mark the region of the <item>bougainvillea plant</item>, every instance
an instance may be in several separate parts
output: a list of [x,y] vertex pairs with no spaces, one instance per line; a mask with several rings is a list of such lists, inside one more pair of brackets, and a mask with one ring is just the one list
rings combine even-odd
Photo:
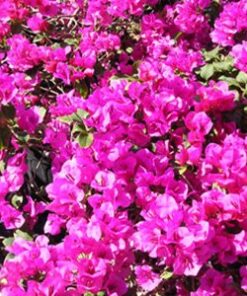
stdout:
[[64,0],[0,0],[0,265],[0,296],[132,296],[136,295],[171,296],[247,296],[247,0]]

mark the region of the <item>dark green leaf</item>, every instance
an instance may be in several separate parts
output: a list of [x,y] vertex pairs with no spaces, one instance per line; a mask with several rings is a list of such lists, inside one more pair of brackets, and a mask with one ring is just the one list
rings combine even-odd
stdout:
[[72,131],[72,135],[79,133],[86,133],[86,128],[84,124],[80,123],[81,124],[74,124]]
[[9,105],[2,105],[2,109],[1,107],[3,115],[8,119],[14,119],[16,112],[15,108],[13,107],[15,106]]
[[83,98],[87,98],[89,94],[89,88],[86,82],[84,81],[86,80],[83,80],[77,83],[76,84],[76,89],[80,94]]
[[11,132],[9,128],[7,127],[0,127],[0,149],[2,149],[8,146],[11,138]]

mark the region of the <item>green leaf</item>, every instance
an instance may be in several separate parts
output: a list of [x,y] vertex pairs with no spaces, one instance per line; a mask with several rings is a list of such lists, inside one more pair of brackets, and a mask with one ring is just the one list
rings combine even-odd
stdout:
[[207,81],[208,80],[214,75],[215,70],[213,65],[211,64],[207,64],[201,68],[199,72],[200,76],[205,80]]
[[89,94],[89,90],[90,91],[86,82],[84,81],[86,80],[79,80],[81,81],[77,82],[75,86],[77,91],[78,91],[83,98],[87,98]]
[[8,253],[5,258],[4,261],[7,261],[12,259],[16,256],[14,254],[10,253]]
[[135,81],[139,81],[141,80],[137,77],[124,74],[121,74],[117,75],[113,75],[110,79],[110,81],[121,80],[127,81],[130,82]]
[[12,245],[13,241],[14,241],[14,237],[7,237],[9,238],[5,238],[2,243],[4,243],[2,244],[6,247]]
[[64,41],[65,43],[69,45],[78,46],[79,45],[78,40],[79,39],[73,38],[66,38]]
[[13,125],[12,127],[11,125],[11,132],[18,140],[21,144],[26,143],[29,141],[30,137],[30,135],[26,132],[25,131],[20,129],[17,125]]
[[42,121],[47,111],[46,108],[42,107],[38,107],[38,110],[40,117],[41,115]]
[[236,79],[236,78],[224,76],[221,76],[220,75],[219,80],[227,82],[229,86],[234,86],[239,88],[240,86],[237,80]]
[[105,292],[103,291],[101,291],[97,293],[97,296],[105,296]]
[[169,280],[173,275],[173,273],[172,272],[167,270],[166,268],[162,274],[161,273],[161,278],[164,280]]
[[92,144],[93,140],[93,134],[91,133],[86,132],[82,132],[78,135],[77,140],[81,147],[85,147],[85,148],[90,146]]
[[2,174],[4,171],[5,167],[5,163],[2,159],[0,162],[0,173]]
[[237,81],[242,84],[247,84],[247,73],[240,71],[242,72],[239,72],[236,78]]
[[77,112],[76,112],[79,117],[85,119],[88,117],[89,113],[82,109],[78,109]]
[[58,120],[65,123],[71,124],[73,122],[82,122],[82,119],[85,119],[88,115],[88,113],[82,109],[78,109],[75,113],[69,115],[63,116],[58,117]]
[[32,241],[33,239],[29,234],[18,229],[18,230],[15,231],[14,235],[15,239],[16,237],[20,237],[28,241]]
[[58,117],[57,119],[62,122],[65,123],[71,124],[72,122],[76,120],[76,119],[73,114],[72,115],[62,116]]
[[72,131],[73,136],[74,135],[80,133],[86,133],[86,131],[87,133],[86,128],[84,124],[74,124]]
[[209,51],[205,51],[204,50],[203,55],[206,61],[211,61],[217,59],[219,59],[219,55],[221,48],[218,46],[213,49],[214,50]]
[[247,84],[244,90],[243,94],[246,98],[247,95]]
[[185,165],[183,166],[181,166],[178,171],[179,171],[179,174],[182,175],[187,171],[187,166]]
[[42,41],[43,41],[43,40],[45,37],[44,33],[42,33],[35,35],[35,36],[33,40],[34,43],[38,43]]
[[228,56],[229,57],[227,57],[223,60],[219,62],[215,62],[214,61],[213,66],[216,72],[220,72],[231,71],[233,68],[233,60],[232,58]]
[[183,32],[179,32],[175,35],[174,40],[176,43],[183,34]]
[[17,195],[14,195],[11,199],[11,204],[17,209],[20,207],[23,201],[23,196],[19,195],[15,194]]
[[54,42],[51,46],[52,49],[62,48],[61,47],[60,43],[56,42]]
[[17,136],[19,141],[22,143],[27,143],[29,141],[30,137],[30,135],[28,134],[18,134],[18,136]]

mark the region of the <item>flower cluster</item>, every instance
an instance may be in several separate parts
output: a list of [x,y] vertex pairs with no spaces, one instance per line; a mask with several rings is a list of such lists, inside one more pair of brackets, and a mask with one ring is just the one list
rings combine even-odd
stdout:
[[182,0],[178,1],[148,0],[62,0],[0,0],[0,265],[0,294],[4,296],[40,295],[45,296],[122,296],[127,295],[238,296],[247,294],[247,121],[246,107],[247,85],[247,6],[246,0]]

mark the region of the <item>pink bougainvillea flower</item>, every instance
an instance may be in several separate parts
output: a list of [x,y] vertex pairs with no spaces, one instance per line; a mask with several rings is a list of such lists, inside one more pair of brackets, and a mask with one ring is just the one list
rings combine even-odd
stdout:
[[196,110],[201,110],[206,112],[209,111],[229,111],[234,108],[235,94],[234,92],[229,90],[229,85],[225,82],[218,82],[216,83],[212,81],[209,86],[210,87],[203,87],[203,86],[198,89],[198,93],[199,101],[197,105],[196,106]]
[[161,280],[161,279],[158,274],[154,273],[149,265],[143,265],[141,266],[136,266],[135,271],[137,278],[138,285],[144,290],[148,292],[152,291],[153,290],[160,284]]
[[247,0],[221,1],[198,0],[163,1],[153,0],[74,0],[68,1],[46,0],[1,0],[0,5],[0,239],[1,246],[0,294],[8,296],[40,295],[61,296],[97,295],[122,296],[127,295],[240,296],[247,292],[247,270],[245,266],[247,251],[247,135],[246,120]]
[[247,72],[247,68],[246,63],[247,65],[247,42],[245,41],[243,41],[242,44],[238,44],[233,47],[231,53],[231,54],[233,57],[235,62],[235,66],[240,70],[246,72]]
[[35,32],[43,32],[47,30],[48,28],[48,24],[43,18],[42,14],[38,13],[39,14],[34,15],[30,18],[29,18],[27,23],[30,29]]
[[234,38],[236,34],[241,32],[247,29],[246,1],[242,0],[241,1],[230,3],[226,3],[223,8],[223,10],[220,14],[219,18],[217,18],[215,22],[214,29],[211,34],[211,37],[214,42],[222,46],[231,46],[235,44]]
[[29,40],[22,35],[18,34],[19,35],[15,35],[7,41],[10,47],[10,51],[8,53],[8,60],[10,65],[13,69],[21,71],[25,71],[32,68],[37,65],[42,61],[42,50],[37,46],[29,42]]

